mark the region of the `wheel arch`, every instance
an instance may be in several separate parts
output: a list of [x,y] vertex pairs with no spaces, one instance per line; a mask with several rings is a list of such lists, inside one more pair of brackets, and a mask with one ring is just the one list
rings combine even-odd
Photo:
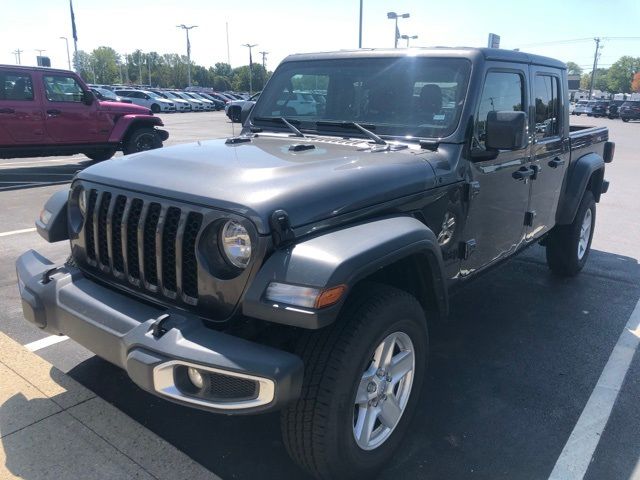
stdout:
[[594,195],[596,202],[598,202],[603,191],[605,163],[604,159],[596,153],[591,152],[580,157],[576,162],[572,164],[568,173],[567,183],[563,193],[560,198],[556,216],[556,224],[563,225],[571,224],[574,219],[585,191],[590,190]]
[[[441,251],[434,233],[420,221],[412,217],[391,217],[349,227],[312,238],[285,249],[276,250],[265,263],[255,277],[244,298],[242,309],[245,315],[278,323],[313,329],[321,328],[334,322],[338,317],[343,306],[356,286],[371,280],[405,290],[415,296],[425,309],[445,318],[448,313],[448,298]],[[321,309],[304,309],[283,305],[278,305],[264,299],[266,289],[270,282],[276,282],[327,289],[341,285],[347,286],[347,293],[337,304]]]

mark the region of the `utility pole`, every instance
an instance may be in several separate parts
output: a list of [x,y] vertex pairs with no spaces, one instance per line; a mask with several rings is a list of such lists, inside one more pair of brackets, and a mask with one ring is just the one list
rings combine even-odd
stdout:
[[226,32],[227,50],[227,63],[230,67],[231,65],[230,60],[230,56],[229,37],[229,31],[228,22],[226,22]]
[[21,63],[21,53],[23,53],[23,50],[17,49],[11,53],[15,54],[16,64],[20,65]]
[[183,24],[177,26],[177,28],[182,28],[186,33],[187,47],[188,69],[188,85],[190,88],[191,84],[191,64],[190,55],[191,49],[189,35],[189,30],[199,27],[196,25],[187,26]]
[[139,73],[138,82],[141,86],[143,81],[142,76],[142,59],[141,57],[142,53],[139,49],[138,51],[138,61]]
[[358,48],[361,49],[362,47],[362,39],[363,19],[363,0],[360,0],[359,17],[359,37]]
[[151,79],[151,71],[150,58],[149,54],[147,54],[146,59],[147,59],[148,73],[148,81],[150,86],[152,86]]
[[596,47],[594,56],[594,60],[591,79],[590,86],[589,97],[589,101],[590,99],[591,101],[594,88],[596,74],[598,58],[601,39],[598,37],[594,38],[594,39],[596,43]]
[[68,61],[68,69],[71,70],[72,70],[71,65],[69,49],[68,37],[59,37],[60,39],[64,39],[66,44],[66,49]]
[[258,45],[256,44],[243,44],[242,46],[248,47],[249,51],[249,77],[250,95],[252,95],[252,48]]
[[262,64],[263,68],[265,71],[266,73],[266,57],[269,52],[263,51],[264,52],[259,52],[262,56]]

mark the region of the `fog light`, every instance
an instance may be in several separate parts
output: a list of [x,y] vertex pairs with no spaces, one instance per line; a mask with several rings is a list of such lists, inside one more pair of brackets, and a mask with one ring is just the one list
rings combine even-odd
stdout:
[[193,385],[199,389],[203,388],[204,384],[204,380],[201,374],[196,368],[190,367],[188,369],[188,376]]

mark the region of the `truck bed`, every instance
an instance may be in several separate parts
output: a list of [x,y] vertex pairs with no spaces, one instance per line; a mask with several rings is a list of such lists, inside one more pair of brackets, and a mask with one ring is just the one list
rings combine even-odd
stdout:
[[570,139],[571,161],[577,160],[579,158],[588,153],[596,153],[602,157],[604,148],[605,143],[608,139],[608,127],[598,127],[571,125],[569,137]]

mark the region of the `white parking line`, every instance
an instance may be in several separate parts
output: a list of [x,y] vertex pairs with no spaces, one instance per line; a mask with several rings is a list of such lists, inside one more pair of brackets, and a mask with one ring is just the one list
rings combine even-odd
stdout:
[[14,230],[15,231],[2,232],[0,233],[0,237],[10,236],[13,235],[17,234],[28,233],[36,231],[36,228],[26,228],[28,229]]
[[29,343],[23,346],[29,351],[34,352],[55,344],[68,340],[69,337],[63,336],[52,335],[47,337],[46,337],[36,341]]
[[610,356],[606,365],[583,411],[554,467],[549,480],[576,480],[583,479],[591,462],[592,458],[609,418],[640,341],[640,301],[638,301]]

